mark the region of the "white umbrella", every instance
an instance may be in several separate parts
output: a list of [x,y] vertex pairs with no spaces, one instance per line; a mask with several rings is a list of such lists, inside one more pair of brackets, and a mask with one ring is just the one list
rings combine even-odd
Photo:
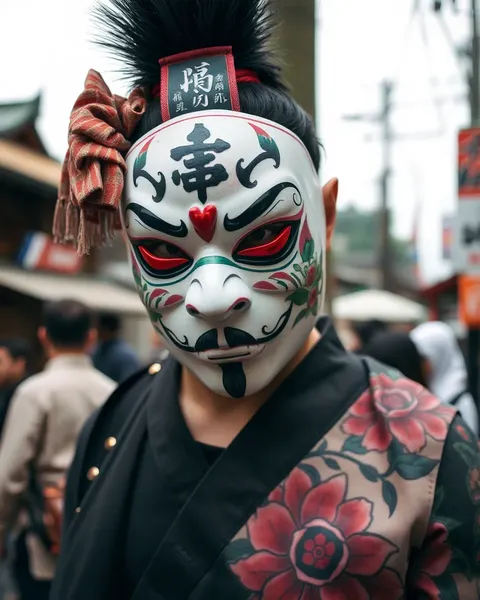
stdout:
[[337,319],[356,321],[366,321],[374,319],[390,323],[396,323],[419,322],[426,318],[426,308],[420,304],[389,292],[378,290],[365,290],[336,298],[333,302],[333,316]]

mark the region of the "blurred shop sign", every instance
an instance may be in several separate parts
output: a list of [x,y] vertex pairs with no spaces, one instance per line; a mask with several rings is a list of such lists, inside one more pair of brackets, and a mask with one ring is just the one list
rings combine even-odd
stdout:
[[80,272],[82,265],[82,260],[75,249],[69,246],[55,244],[50,236],[42,232],[32,232],[25,236],[20,252],[17,259],[19,264],[24,268],[28,270],[37,270],[55,272],[67,274],[74,274]]
[[452,250],[453,240],[455,221],[455,217],[451,215],[449,216],[444,216],[442,220],[442,256],[443,260],[450,261],[452,258]]
[[480,275],[480,127],[460,131],[458,138],[458,195],[459,199],[457,216],[454,231],[453,249],[452,256],[455,268],[459,273]]
[[459,316],[461,321],[466,325],[470,327],[476,327],[480,326],[480,277],[478,276],[460,275],[458,281]]

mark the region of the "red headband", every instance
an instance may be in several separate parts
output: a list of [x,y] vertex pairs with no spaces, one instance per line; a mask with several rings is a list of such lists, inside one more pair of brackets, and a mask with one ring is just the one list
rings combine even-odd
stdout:
[[240,104],[238,90],[238,84],[242,82],[259,82],[258,75],[251,70],[246,69],[236,70],[231,46],[218,46],[180,53],[159,60],[160,70],[160,85],[154,88],[153,95],[160,98],[161,113],[163,122],[182,114],[214,108],[222,110],[229,110],[240,111]]
[[[261,83],[261,82],[258,76],[253,70],[245,69],[236,69],[235,71],[237,84],[242,83]],[[152,90],[152,97],[156,98],[160,97],[161,89],[160,84],[156,84]]]

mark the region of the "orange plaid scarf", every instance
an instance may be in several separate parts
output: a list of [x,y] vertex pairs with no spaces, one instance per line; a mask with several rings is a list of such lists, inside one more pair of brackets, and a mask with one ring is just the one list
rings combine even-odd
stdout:
[[119,206],[123,191],[126,166],[124,155],[131,145],[128,139],[146,110],[147,101],[141,88],[137,88],[126,98],[112,94],[101,75],[90,69],[85,82],[85,87],[75,103],[70,119],[67,153],[63,164],[61,181],[54,219],[53,230],[55,241],[76,246],[80,255],[88,253],[91,247],[101,246],[111,239],[119,225]]

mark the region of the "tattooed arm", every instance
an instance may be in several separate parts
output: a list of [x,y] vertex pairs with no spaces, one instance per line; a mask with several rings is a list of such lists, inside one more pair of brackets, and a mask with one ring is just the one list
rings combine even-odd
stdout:
[[407,598],[431,600],[443,599],[456,600],[478,600],[480,596],[480,447],[477,439],[468,428],[463,420],[458,416],[453,420],[446,444],[438,475],[434,504],[426,537],[422,548],[411,555]]

